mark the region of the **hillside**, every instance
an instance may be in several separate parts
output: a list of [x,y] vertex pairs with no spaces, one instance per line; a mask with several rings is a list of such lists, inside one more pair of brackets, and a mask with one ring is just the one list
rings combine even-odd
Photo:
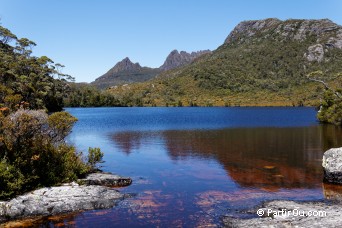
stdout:
[[327,19],[317,20],[297,20],[293,19],[284,21],[272,18],[263,20],[245,21],[237,25],[218,49],[197,59],[189,65],[176,69],[164,72],[156,79],[147,83],[135,84],[125,88],[119,87],[110,91],[133,106],[136,100],[141,104],[162,106],[169,105],[196,105],[207,106],[216,105],[220,106],[227,105],[242,106],[246,105],[261,106],[275,105],[279,106],[302,105],[317,105],[323,88],[320,84],[310,81],[307,76],[310,72],[321,71],[319,78],[329,81],[337,75],[342,72],[342,27]]
[[148,80],[156,76],[161,71],[158,69],[146,67],[141,67],[139,63],[132,63],[128,57],[119,62],[112,68],[106,73],[98,78],[94,82],[90,83],[98,88],[103,89],[112,86],[132,83],[135,82],[143,82]]
[[119,85],[129,84],[139,82],[144,82],[154,78],[160,73],[164,71],[173,69],[181,67],[189,64],[197,58],[205,54],[210,53],[209,50],[188,53],[184,51],[178,52],[177,50],[173,50],[167,57],[163,65],[158,68],[141,67],[139,63],[132,63],[128,57],[119,62],[105,74],[99,77],[93,82],[91,84],[100,89],[103,89]]

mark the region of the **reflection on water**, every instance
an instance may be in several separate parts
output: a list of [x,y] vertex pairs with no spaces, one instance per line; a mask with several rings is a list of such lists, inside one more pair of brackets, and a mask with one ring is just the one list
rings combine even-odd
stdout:
[[84,212],[74,216],[71,220],[62,219],[40,223],[45,225],[71,223],[77,226],[140,226],[183,227],[216,226],[220,224],[220,216],[228,214],[236,215],[237,210],[255,206],[264,200],[281,199],[304,200],[319,200],[325,197],[334,199],[340,197],[342,190],[328,185],[322,185],[322,174],[321,161],[323,152],[328,148],[342,146],[342,130],[333,126],[320,125],[315,121],[315,109],[282,108],[232,109],[204,109],[200,108],[168,109],[69,109],[79,120],[69,140],[80,149],[85,150],[90,146],[101,147],[105,154],[105,162],[104,170],[133,177],[133,185],[119,190],[128,193],[137,193],[136,197],[121,202],[118,207],[106,210]]
[[210,158],[215,160],[222,164],[228,175],[237,183],[241,186],[248,187],[257,187],[272,191],[282,188],[314,188],[321,185],[322,175],[321,161],[323,152],[328,149],[337,145],[342,145],[342,135],[340,131],[336,131],[336,127],[329,125],[319,125],[317,126],[302,128],[250,128],[215,130],[205,131],[201,130],[185,131],[163,131],[151,134],[144,132],[121,132],[115,133],[112,137],[122,152],[129,154],[132,148],[139,150],[140,146],[146,141],[150,141],[157,135],[161,138],[165,145],[169,157],[173,160],[180,160],[195,157],[202,159]]
[[327,183],[323,183],[323,187],[324,195],[325,198],[331,200],[342,202],[342,186],[340,185],[336,185]]

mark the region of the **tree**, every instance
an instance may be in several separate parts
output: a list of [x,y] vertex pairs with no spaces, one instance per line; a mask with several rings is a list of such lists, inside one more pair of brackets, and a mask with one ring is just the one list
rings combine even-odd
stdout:
[[[325,88],[325,90],[321,104],[320,109],[317,115],[317,117],[321,122],[330,123],[337,125],[342,125],[342,98],[341,93],[342,89],[338,88],[336,89],[329,85],[326,81],[322,79],[323,75],[324,75],[322,71],[314,71],[316,72],[312,72],[307,76],[309,80],[323,84]],[[333,77],[330,77],[330,80],[334,80],[339,79],[342,75],[340,72]]]
[[31,109],[46,109],[49,111],[60,111],[63,106],[63,99],[67,91],[68,86],[67,81],[74,79],[69,75],[61,73],[61,69],[64,65],[54,63],[51,59],[45,56],[39,57],[31,56],[33,47],[37,45],[33,42],[26,38],[18,38],[7,29],[1,26],[0,27],[0,107],[6,106],[10,104],[10,109],[18,110],[20,102],[26,102]]

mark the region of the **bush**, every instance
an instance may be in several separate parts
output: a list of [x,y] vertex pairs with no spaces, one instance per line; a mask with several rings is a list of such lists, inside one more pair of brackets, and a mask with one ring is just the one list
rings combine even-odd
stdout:
[[44,111],[24,110],[21,109],[7,116],[0,116],[0,157],[1,161],[0,166],[0,198],[6,198],[42,186],[48,186],[58,184],[67,181],[72,181],[85,174],[90,171],[92,166],[102,159],[103,153],[96,151],[93,153],[92,162],[88,164],[82,161],[82,153],[77,153],[75,148],[66,144],[64,139],[70,131],[76,119],[68,113],[64,112],[55,113],[49,116]]
[[103,158],[104,154],[105,153],[101,152],[100,148],[93,148],[89,147],[88,152],[88,163],[92,168],[93,169],[97,168],[95,167],[97,163],[101,163]]
[[2,199],[10,197],[10,196],[18,194],[22,188],[22,186],[24,182],[24,177],[20,172],[19,170],[16,170],[14,166],[9,165],[6,161],[7,160],[2,160],[0,163],[0,199]]
[[56,112],[49,116],[48,121],[49,126],[51,131],[50,134],[56,144],[57,143],[63,141],[65,137],[69,134],[71,130],[73,125],[77,120],[78,119],[74,117],[70,114],[66,112]]

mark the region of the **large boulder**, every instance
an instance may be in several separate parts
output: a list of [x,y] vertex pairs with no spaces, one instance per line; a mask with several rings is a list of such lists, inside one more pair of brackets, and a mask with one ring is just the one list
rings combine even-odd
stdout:
[[324,153],[323,158],[322,165],[324,169],[324,180],[331,183],[342,184],[342,148],[334,148],[330,149]]

